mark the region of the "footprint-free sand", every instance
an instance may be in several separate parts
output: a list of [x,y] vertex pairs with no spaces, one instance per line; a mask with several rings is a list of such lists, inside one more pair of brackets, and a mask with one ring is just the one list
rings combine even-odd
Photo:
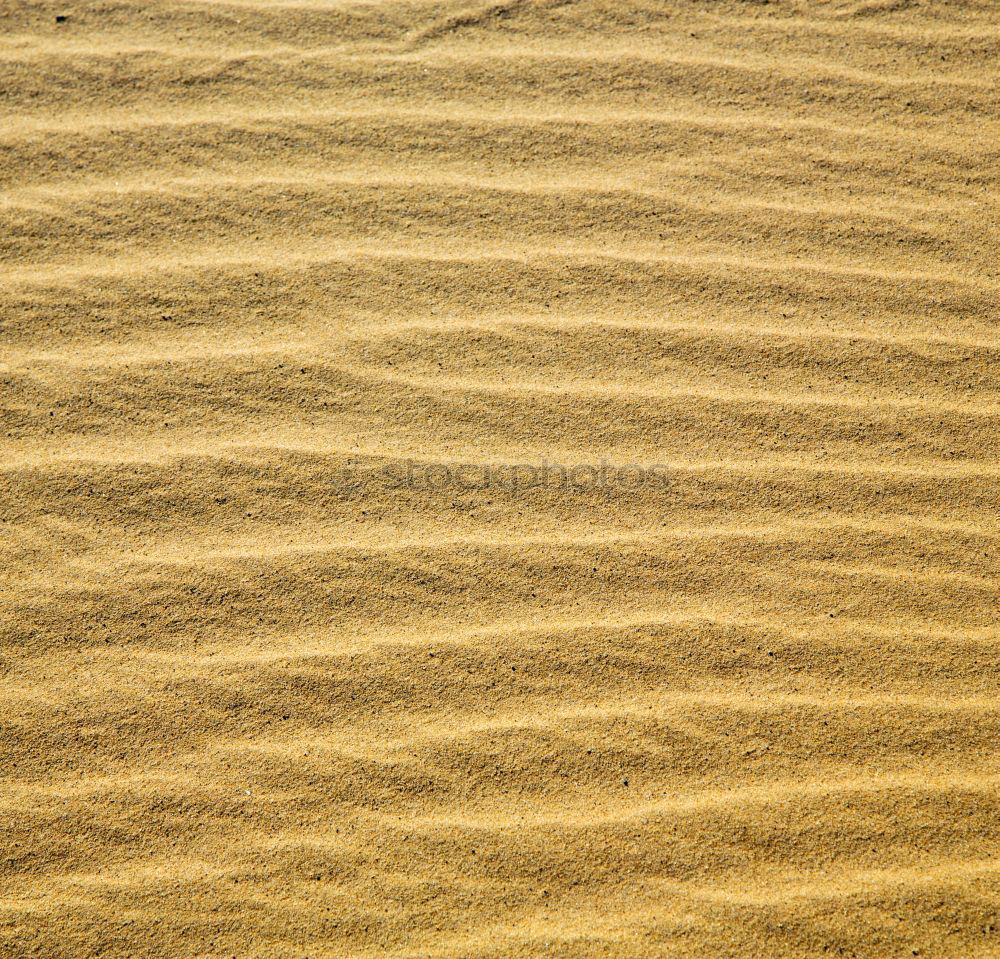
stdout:
[[1000,525],[1000,150],[1000,6],[981,0],[707,0],[466,3],[315,0],[0,0],[0,956],[16,959],[336,959],[499,957],[982,957],[1000,955]]

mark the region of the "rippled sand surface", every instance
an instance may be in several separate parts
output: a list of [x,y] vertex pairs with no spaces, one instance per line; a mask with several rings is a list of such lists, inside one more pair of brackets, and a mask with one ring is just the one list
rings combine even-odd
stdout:
[[1000,954],[1000,559],[1000,266],[1000,13],[995,2],[918,0],[435,3],[337,0],[0,0],[0,955],[14,959],[275,957],[982,957]]

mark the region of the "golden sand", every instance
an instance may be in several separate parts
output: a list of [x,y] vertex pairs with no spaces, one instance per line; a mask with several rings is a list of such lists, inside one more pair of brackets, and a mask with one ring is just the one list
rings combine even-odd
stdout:
[[332,0],[0,0],[0,664],[0,954],[4,957],[659,957],[1000,956],[999,529],[1000,308],[1000,8],[994,0],[719,0],[463,3]]

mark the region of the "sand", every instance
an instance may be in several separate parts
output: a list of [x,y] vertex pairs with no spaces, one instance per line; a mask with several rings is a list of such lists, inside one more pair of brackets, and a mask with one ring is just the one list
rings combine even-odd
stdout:
[[450,3],[335,0],[0,0],[0,954],[4,957],[691,957],[1000,956],[1000,558],[999,7],[983,0],[721,0]]

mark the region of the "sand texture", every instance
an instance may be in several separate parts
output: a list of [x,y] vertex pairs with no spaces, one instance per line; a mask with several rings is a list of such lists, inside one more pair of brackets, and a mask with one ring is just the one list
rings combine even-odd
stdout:
[[1000,450],[1000,2],[996,0],[517,0],[491,3],[367,0],[0,0],[0,958],[331,959],[498,957],[956,957],[1000,956]]

